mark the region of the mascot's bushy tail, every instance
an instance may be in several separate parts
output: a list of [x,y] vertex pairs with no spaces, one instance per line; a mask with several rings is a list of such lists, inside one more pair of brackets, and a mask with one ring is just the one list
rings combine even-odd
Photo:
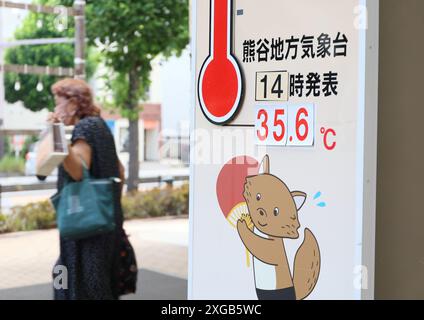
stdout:
[[308,229],[305,229],[303,242],[299,248],[295,256],[293,280],[296,294],[296,299],[299,300],[306,298],[313,290],[317,282],[320,271],[320,253],[318,244],[316,239],[312,232]]

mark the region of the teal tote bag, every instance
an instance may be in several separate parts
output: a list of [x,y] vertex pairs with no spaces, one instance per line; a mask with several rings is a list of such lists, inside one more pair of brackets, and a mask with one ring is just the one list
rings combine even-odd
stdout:
[[91,178],[86,165],[83,160],[83,180],[71,183],[68,179],[65,179],[64,185],[61,191],[52,196],[51,200],[56,212],[58,227],[61,237],[68,239],[75,240],[86,238],[112,231],[115,229],[114,209],[114,196],[113,185],[120,180],[119,178],[97,179]]

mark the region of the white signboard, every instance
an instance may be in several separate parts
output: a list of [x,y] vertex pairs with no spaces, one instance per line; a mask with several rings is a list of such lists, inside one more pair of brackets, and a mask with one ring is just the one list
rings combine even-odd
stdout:
[[378,0],[262,0],[197,0],[192,4],[193,92],[192,136],[191,143],[189,299],[356,299],[373,298],[376,140],[377,111],[378,19]]

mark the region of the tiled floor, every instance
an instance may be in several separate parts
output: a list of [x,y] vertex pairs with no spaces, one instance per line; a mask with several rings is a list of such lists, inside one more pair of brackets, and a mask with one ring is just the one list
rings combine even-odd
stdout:
[[[128,298],[158,299],[162,297],[181,299],[186,298],[188,251],[188,218],[162,218],[160,219],[134,220],[125,222],[125,229],[130,236],[130,240],[136,252],[138,266],[141,270],[139,286],[140,292]],[[35,299],[47,298],[51,296],[51,274],[52,268],[58,256],[59,251],[57,230],[24,232],[0,235],[0,299],[14,298],[31,299],[33,294]],[[36,294],[40,289],[44,292]]]

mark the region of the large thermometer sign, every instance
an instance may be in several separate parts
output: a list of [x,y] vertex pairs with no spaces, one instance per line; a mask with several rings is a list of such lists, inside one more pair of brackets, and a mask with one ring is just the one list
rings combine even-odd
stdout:
[[211,122],[218,125],[227,123],[232,120],[237,113],[241,103],[243,87],[241,71],[236,59],[232,53],[232,0],[210,0],[210,42],[209,55],[204,62],[201,69],[198,84],[198,94],[200,106],[206,118]]
[[[378,55],[378,0],[198,0],[192,2],[192,111],[190,150],[190,245],[188,280],[188,299],[229,299],[367,299],[373,297],[376,142]],[[367,21],[365,26],[356,25],[357,19]],[[361,18],[356,16],[357,11],[366,12]]]

